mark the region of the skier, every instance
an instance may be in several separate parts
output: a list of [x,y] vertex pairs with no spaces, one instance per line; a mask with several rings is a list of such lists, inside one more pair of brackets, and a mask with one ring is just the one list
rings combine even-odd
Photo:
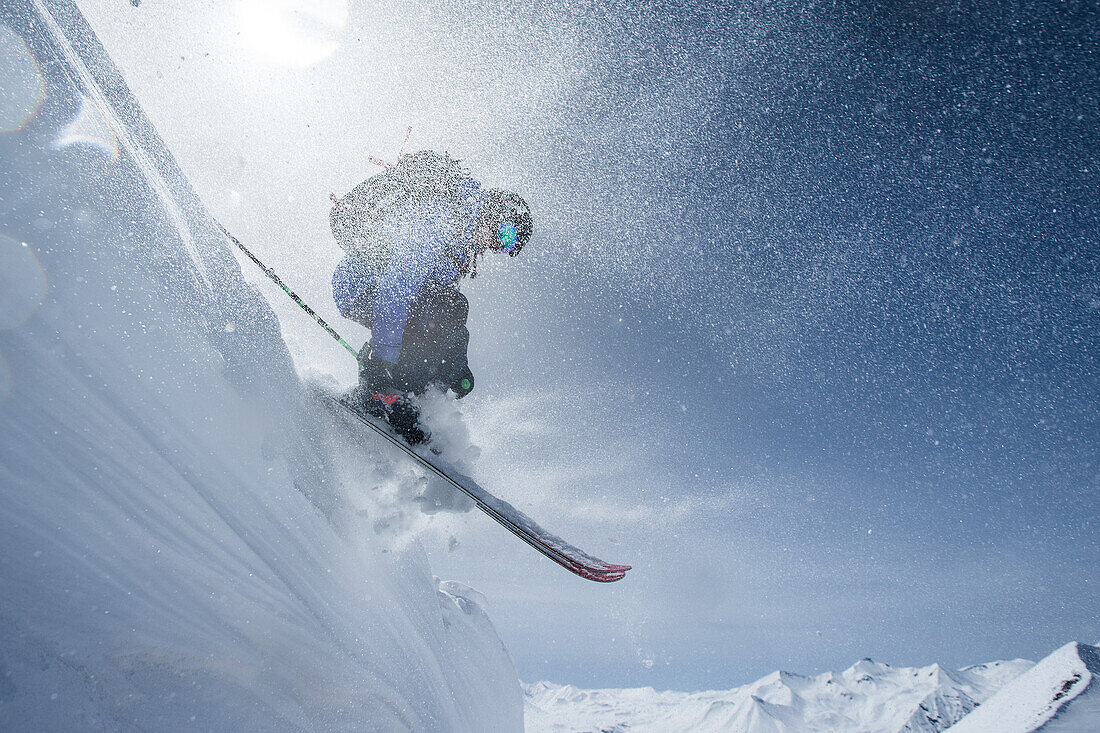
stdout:
[[401,158],[396,166],[368,180],[337,202],[330,217],[334,235],[348,253],[333,272],[333,294],[341,315],[371,329],[370,341],[360,352],[359,384],[348,396],[370,414],[386,419],[395,432],[412,445],[428,441],[431,435],[421,423],[417,397],[432,385],[451,390],[459,400],[473,390],[474,378],[467,359],[469,332],[466,326],[469,304],[457,285],[464,276],[476,276],[477,259],[488,250],[516,256],[532,235],[532,220],[528,206],[519,195],[497,189],[485,190],[447,155],[424,151]]

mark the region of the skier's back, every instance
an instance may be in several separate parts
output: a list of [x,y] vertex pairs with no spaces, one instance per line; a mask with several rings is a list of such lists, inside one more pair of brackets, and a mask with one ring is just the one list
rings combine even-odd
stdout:
[[415,397],[432,385],[451,389],[459,399],[472,391],[474,379],[466,358],[469,335],[466,325],[469,305],[457,286],[463,277],[476,273],[476,260],[489,249],[515,256],[530,239],[532,224],[529,208],[520,196],[496,189],[485,191],[475,179],[455,172],[458,166],[450,158],[425,151],[397,164],[411,170],[395,170],[391,178],[406,177],[390,191],[366,183],[336,205],[332,230],[349,253],[333,273],[334,298],[342,315],[371,329],[370,344],[361,351],[359,382],[351,397],[366,411],[386,418],[397,433],[414,445],[429,437],[419,422],[419,408]]

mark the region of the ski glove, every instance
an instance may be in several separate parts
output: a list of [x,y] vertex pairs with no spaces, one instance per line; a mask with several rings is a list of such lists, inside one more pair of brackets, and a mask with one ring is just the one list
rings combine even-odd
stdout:
[[457,399],[461,399],[468,395],[474,388],[474,377],[468,365],[464,370],[461,377],[454,383],[450,385],[450,389],[455,393]]

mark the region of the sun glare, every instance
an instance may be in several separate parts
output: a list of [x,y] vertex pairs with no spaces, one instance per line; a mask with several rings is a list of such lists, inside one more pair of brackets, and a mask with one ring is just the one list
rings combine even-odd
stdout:
[[118,159],[120,153],[118,141],[101,109],[91,100],[86,97],[82,97],[80,109],[75,118],[61,130],[54,142],[56,148],[79,144],[89,145],[100,151],[112,162]]
[[308,67],[323,61],[335,52],[348,19],[348,8],[346,0],[241,0],[237,9],[242,39],[249,49],[268,62],[293,67]]

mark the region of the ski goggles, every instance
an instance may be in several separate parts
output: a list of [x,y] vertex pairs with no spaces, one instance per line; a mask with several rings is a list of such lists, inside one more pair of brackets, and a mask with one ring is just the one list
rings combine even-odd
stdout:
[[503,222],[498,226],[497,233],[497,239],[500,245],[500,251],[510,255],[517,251],[518,247],[517,227],[511,222]]

